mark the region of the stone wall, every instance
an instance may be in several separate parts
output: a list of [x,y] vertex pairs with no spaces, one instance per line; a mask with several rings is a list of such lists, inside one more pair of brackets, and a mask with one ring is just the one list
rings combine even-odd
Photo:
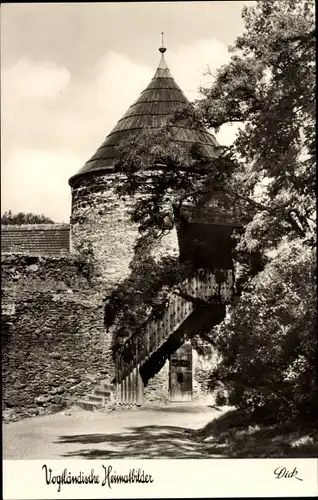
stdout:
[[[3,401],[2,406],[6,420],[13,420],[30,416],[58,411],[84,397],[102,380],[111,380],[114,375],[111,347],[112,341],[111,333],[104,329],[104,295],[91,284],[87,267],[70,256],[61,258],[14,255],[2,255],[2,337],[3,359],[2,367],[3,387]],[[145,391],[145,406],[169,403],[169,360],[158,374],[149,381]],[[211,365],[211,358],[198,355],[193,349],[193,400],[202,401],[207,394],[207,378]]]
[[153,378],[149,379],[148,383],[144,390],[144,405],[147,406],[163,404],[167,404],[170,400],[169,389],[169,361],[167,360],[165,364],[162,368]]
[[202,403],[215,404],[215,393],[210,391],[208,387],[208,383],[210,374],[212,369],[216,366],[217,361],[217,357],[210,345],[205,344],[204,349],[206,354],[199,353],[193,348],[193,400]]
[[[136,225],[129,220],[129,213],[133,203],[131,198],[120,199],[115,191],[115,186],[122,182],[123,176],[117,173],[104,173],[95,175],[86,175],[84,179],[79,178],[73,181],[72,192],[71,239],[71,245],[74,252],[82,251],[90,247],[94,257],[96,285],[102,287],[106,293],[110,293],[117,284],[129,275],[129,264],[133,256],[134,245],[138,234]],[[160,241],[160,247],[155,252],[156,258],[162,254],[178,255],[178,243],[176,231],[174,230]]]
[[[204,343],[204,348],[205,354],[199,353],[193,347],[192,352],[192,401],[199,404],[210,403],[214,403],[215,398],[215,394],[209,391],[208,386],[208,381],[211,370],[216,365],[216,356],[210,346],[201,341],[201,350]],[[159,372],[154,377],[149,380],[144,392],[144,403],[146,406],[155,405],[166,404],[170,402],[169,385],[169,360],[167,360],[165,364]]]
[[[101,380],[111,381],[115,375],[111,348],[113,335],[104,329],[104,302],[120,281],[127,277],[137,235],[136,227],[129,219],[130,199],[120,200],[115,192],[115,185],[121,181],[121,175],[105,173],[75,180],[72,189],[71,244],[74,256],[54,257],[35,257],[10,254],[2,256],[2,290],[3,326],[2,335],[3,357],[3,407],[6,419],[19,418],[56,411],[84,396]],[[162,370],[151,380],[145,390],[145,405],[169,402],[169,367],[167,362]],[[155,255],[178,255],[177,233],[173,232],[161,241]],[[199,361],[194,366],[193,394],[195,399],[204,393],[205,376]],[[78,260],[85,255],[86,265]]]
[[3,403],[4,417],[11,420],[32,415],[55,412],[86,394],[99,380],[113,377],[110,348],[111,339],[103,327],[103,295],[94,289],[91,285],[85,268],[70,257],[55,258],[51,257],[31,257],[15,255],[3,255],[2,260],[2,365]]

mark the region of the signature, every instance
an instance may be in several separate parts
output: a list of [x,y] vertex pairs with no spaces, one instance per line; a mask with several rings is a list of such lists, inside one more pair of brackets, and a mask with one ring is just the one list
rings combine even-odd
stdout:
[[286,467],[280,466],[274,470],[274,473],[276,477],[276,479],[287,478],[294,478],[300,481],[302,481],[304,480],[299,477],[298,476],[298,471],[296,467],[291,471],[289,471]]

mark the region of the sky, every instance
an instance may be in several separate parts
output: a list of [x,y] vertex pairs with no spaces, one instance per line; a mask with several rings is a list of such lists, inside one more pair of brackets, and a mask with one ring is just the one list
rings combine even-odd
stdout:
[[[117,122],[148,84],[153,76],[160,59],[158,49],[161,44],[161,32],[164,31],[164,42],[167,49],[165,59],[173,76],[190,101],[198,97],[197,91],[201,84],[209,84],[212,77],[204,74],[208,65],[212,71],[229,61],[228,47],[243,30],[242,7],[254,3],[247,1],[201,1],[197,2],[137,2],[2,4],[1,9],[1,211],[43,213],[57,222],[69,222],[71,207],[71,192],[68,181],[94,153]],[[221,144],[230,144],[235,137],[236,127],[224,126],[217,137]]]

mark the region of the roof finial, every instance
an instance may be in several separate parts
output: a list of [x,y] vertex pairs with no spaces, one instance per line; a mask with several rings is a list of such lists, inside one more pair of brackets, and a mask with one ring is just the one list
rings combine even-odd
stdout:
[[164,32],[161,32],[162,38],[162,44],[160,48],[159,47],[159,51],[163,54],[165,53],[167,49],[164,46],[164,42],[163,35],[164,37]]

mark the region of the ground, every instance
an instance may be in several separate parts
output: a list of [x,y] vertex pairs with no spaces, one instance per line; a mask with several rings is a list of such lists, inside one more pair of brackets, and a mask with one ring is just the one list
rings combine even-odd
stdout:
[[120,410],[109,412],[98,411],[92,412],[73,408],[52,415],[35,417],[3,425],[3,459],[38,459],[137,459],[233,458],[318,457],[318,433],[315,425],[287,422],[282,424],[262,425],[252,420],[250,416],[243,411],[227,407],[199,406],[194,405],[180,406],[171,405],[164,408]]
[[118,459],[141,458],[211,458],[209,451],[210,445],[195,438],[195,431],[201,428],[226,411],[209,407],[193,407],[187,410],[178,406],[172,409],[150,410],[133,409],[129,410],[118,410],[108,413],[87,411],[76,409],[72,409],[51,415],[30,418],[4,425],[3,436],[3,459],[9,459],[104,459],[113,458]]

